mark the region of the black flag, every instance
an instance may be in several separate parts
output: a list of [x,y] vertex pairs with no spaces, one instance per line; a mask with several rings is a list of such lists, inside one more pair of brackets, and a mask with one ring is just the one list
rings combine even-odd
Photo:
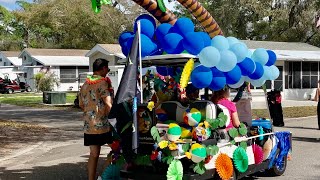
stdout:
[[[139,37],[138,32],[135,35],[129,55],[127,58],[127,62],[120,83],[108,118],[116,118],[117,121],[116,126],[117,131],[121,138],[124,142],[123,146],[127,146],[124,148],[129,151],[129,144],[132,144],[131,148],[135,150],[137,149],[137,121],[136,112],[137,104],[134,104],[136,102],[137,92],[138,69],[139,59]],[[124,132],[123,130],[131,121],[134,128],[127,128]],[[133,104],[127,102],[132,99]],[[133,142],[130,141],[132,137]]]

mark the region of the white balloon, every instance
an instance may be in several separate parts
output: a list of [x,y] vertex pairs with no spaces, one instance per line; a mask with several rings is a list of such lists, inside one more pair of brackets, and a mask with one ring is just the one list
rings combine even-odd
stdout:
[[262,78],[255,80],[251,80],[250,84],[251,83],[254,87],[261,87],[264,83],[265,85],[266,80],[265,80]]
[[279,67],[277,67],[274,65],[273,65],[269,67],[270,69],[270,73],[271,75],[270,80],[274,80],[278,78],[280,74],[280,72],[278,68]]

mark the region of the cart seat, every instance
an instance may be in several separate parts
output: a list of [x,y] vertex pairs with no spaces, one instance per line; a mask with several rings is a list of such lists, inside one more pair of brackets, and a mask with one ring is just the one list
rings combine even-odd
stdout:
[[217,116],[217,111],[222,112],[218,110],[216,105],[210,101],[204,100],[198,101],[196,101],[190,104],[189,109],[194,108],[198,109],[201,112],[202,120],[208,119],[206,118],[215,119]]
[[158,107],[162,109],[166,112],[168,119],[169,120],[174,120],[178,122],[176,123],[182,123],[183,121],[183,113],[186,111],[187,107],[182,106],[179,102],[175,101],[167,101],[162,103],[160,103],[162,104]]

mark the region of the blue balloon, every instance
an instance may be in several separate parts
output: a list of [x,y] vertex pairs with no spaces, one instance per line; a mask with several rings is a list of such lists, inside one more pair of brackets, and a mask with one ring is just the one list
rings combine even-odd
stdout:
[[143,34],[147,36],[152,39],[154,35],[155,31],[155,27],[153,26],[152,22],[151,22],[147,19],[142,19],[140,20],[141,28],[141,34]]
[[128,55],[129,51],[128,53],[128,48],[126,47],[121,47],[122,52],[125,56],[129,56]]
[[216,66],[218,70],[223,71],[221,72],[226,72],[230,71],[236,66],[237,62],[237,58],[235,54],[231,51],[227,50],[222,50],[224,51],[220,51],[220,56],[221,58],[219,64]]
[[250,82],[252,86],[253,85],[255,87],[260,87],[267,81],[262,78],[259,79],[255,80],[251,80]]
[[231,71],[224,73],[224,74],[226,78],[226,83],[229,84],[234,84],[238,82],[240,80],[241,76],[241,71],[240,67],[236,65]]
[[243,76],[247,76],[251,74],[255,71],[256,67],[255,63],[252,59],[248,58],[245,58],[242,62],[238,63],[239,66],[241,70]]
[[199,89],[208,87],[210,84],[212,80],[212,72],[209,68],[200,65],[193,70],[191,74],[191,81],[194,86]]
[[128,41],[125,41],[121,47],[122,49],[122,53],[126,56],[128,56],[129,53],[132,45],[132,43],[134,39],[134,37],[131,37],[126,40]]
[[265,65],[268,61],[269,56],[267,52],[264,48],[259,48],[255,50],[252,55],[252,60],[256,61],[254,62],[259,62],[260,64]]
[[214,47],[210,46],[208,46],[201,50],[201,51],[199,55],[199,60],[201,64],[207,67],[213,67],[219,64],[221,58],[219,50]]
[[220,90],[225,87],[226,83],[226,78],[223,72],[220,71],[215,67],[211,68],[210,68],[212,72],[212,80],[209,86],[209,90],[210,89],[214,91]]
[[152,41],[149,37],[143,34],[141,34],[141,56],[143,57],[151,55],[158,49],[156,44],[153,42]]
[[194,32],[194,29],[195,27],[192,21],[191,20],[191,19],[184,17],[182,17],[177,20],[173,26],[174,27],[170,29],[169,33],[177,33],[182,36],[185,37],[188,32]]
[[211,39],[209,35],[207,34],[209,33],[203,32],[195,32],[201,35],[204,42],[204,47],[211,46]]
[[166,35],[167,35],[169,31],[172,27],[172,25],[168,23],[162,23],[164,24],[160,24],[157,28],[155,32],[156,36],[156,38],[160,43],[160,45],[163,40],[165,36]]
[[169,67],[161,66],[157,66],[156,69],[157,73],[158,73],[163,76],[170,76],[168,75],[172,76],[174,75],[174,71],[173,68]]
[[211,45],[221,51],[224,50],[228,50],[229,48],[229,44],[228,40],[223,36],[219,35],[217,36],[215,36],[211,41]]
[[241,76],[241,77],[237,83],[233,84],[228,84],[229,87],[232,88],[236,89],[237,88],[241,87],[245,81],[245,77],[243,76]]
[[188,51],[190,54],[194,55],[198,55],[203,48],[204,48],[204,42],[202,38],[201,34],[199,34],[195,32],[191,32],[187,33],[183,40],[183,45],[184,49]]
[[247,77],[251,78],[249,79],[255,80],[259,79],[263,76],[264,72],[263,66],[258,62],[255,62],[256,66],[255,71]]
[[228,42],[230,47],[234,44],[241,42],[236,38],[231,36],[229,37],[227,37]]
[[134,37],[134,33],[133,32],[125,31],[126,32],[122,32],[119,37],[118,40],[121,47],[123,47],[124,43],[130,38]]
[[252,51],[248,49],[248,51],[246,57],[251,58],[253,53],[252,52]]
[[[152,25],[154,30],[156,27],[156,22],[154,18],[152,18],[154,17],[148,14],[143,14],[139,16],[138,16],[135,21],[134,24],[134,32],[138,31],[137,30],[137,21],[142,20],[146,20],[150,22],[151,22]],[[142,26],[143,26],[141,22],[141,32],[143,28]]]
[[271,72],[271,75],[270,80],[274,80],[278,78],[280,74],[280,72],[277,66],[273,65],[269,67]]
[[169,33],[164,37],[163,46],[162,48],[169,54],[180,54],[184,50],[182,42],[183,38],[181,35],[174,33]]
[[237,43],[233,44],[230,48],[230,49],[237,57],[237,61],[238,63],[243,61],[246,57],[248,53],[248,50],[246,46],[242,43]]
[[277,59],[276,55],[273,51],[269,50],[267,50],[268,55],[269,59],[268,57],[268,63],[267,61],[266,66],[271,66],[275,63]]

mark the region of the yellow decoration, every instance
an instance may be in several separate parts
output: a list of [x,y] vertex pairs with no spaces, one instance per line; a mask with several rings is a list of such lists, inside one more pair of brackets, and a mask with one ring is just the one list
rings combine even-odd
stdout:
[[190,79],[190,76],[194,66],[194,60],[191,58],[185,65],[181,75],[180,82],[181,89],[182,89],[186,88]]
[[206,121],[204,121],[204,124],[206,129],[210,127],[209,123]]
[[178,148],[177,144],[176,144],[172,142],[173,143],[171,143],[168,145],[169,149],[173,151],[173,150],[177,150]]
[[191,153],[189,152],[185,152],[186,157],[189,159],[191,159]]
[[155,106],[154,102],[152,101],[150,101],[147,106],[147,107],[151,112],[152,110]]
[[163,149],[167,147],[169,143],[168,141],[163,141],[159,142],[159,145],[160,149]]

